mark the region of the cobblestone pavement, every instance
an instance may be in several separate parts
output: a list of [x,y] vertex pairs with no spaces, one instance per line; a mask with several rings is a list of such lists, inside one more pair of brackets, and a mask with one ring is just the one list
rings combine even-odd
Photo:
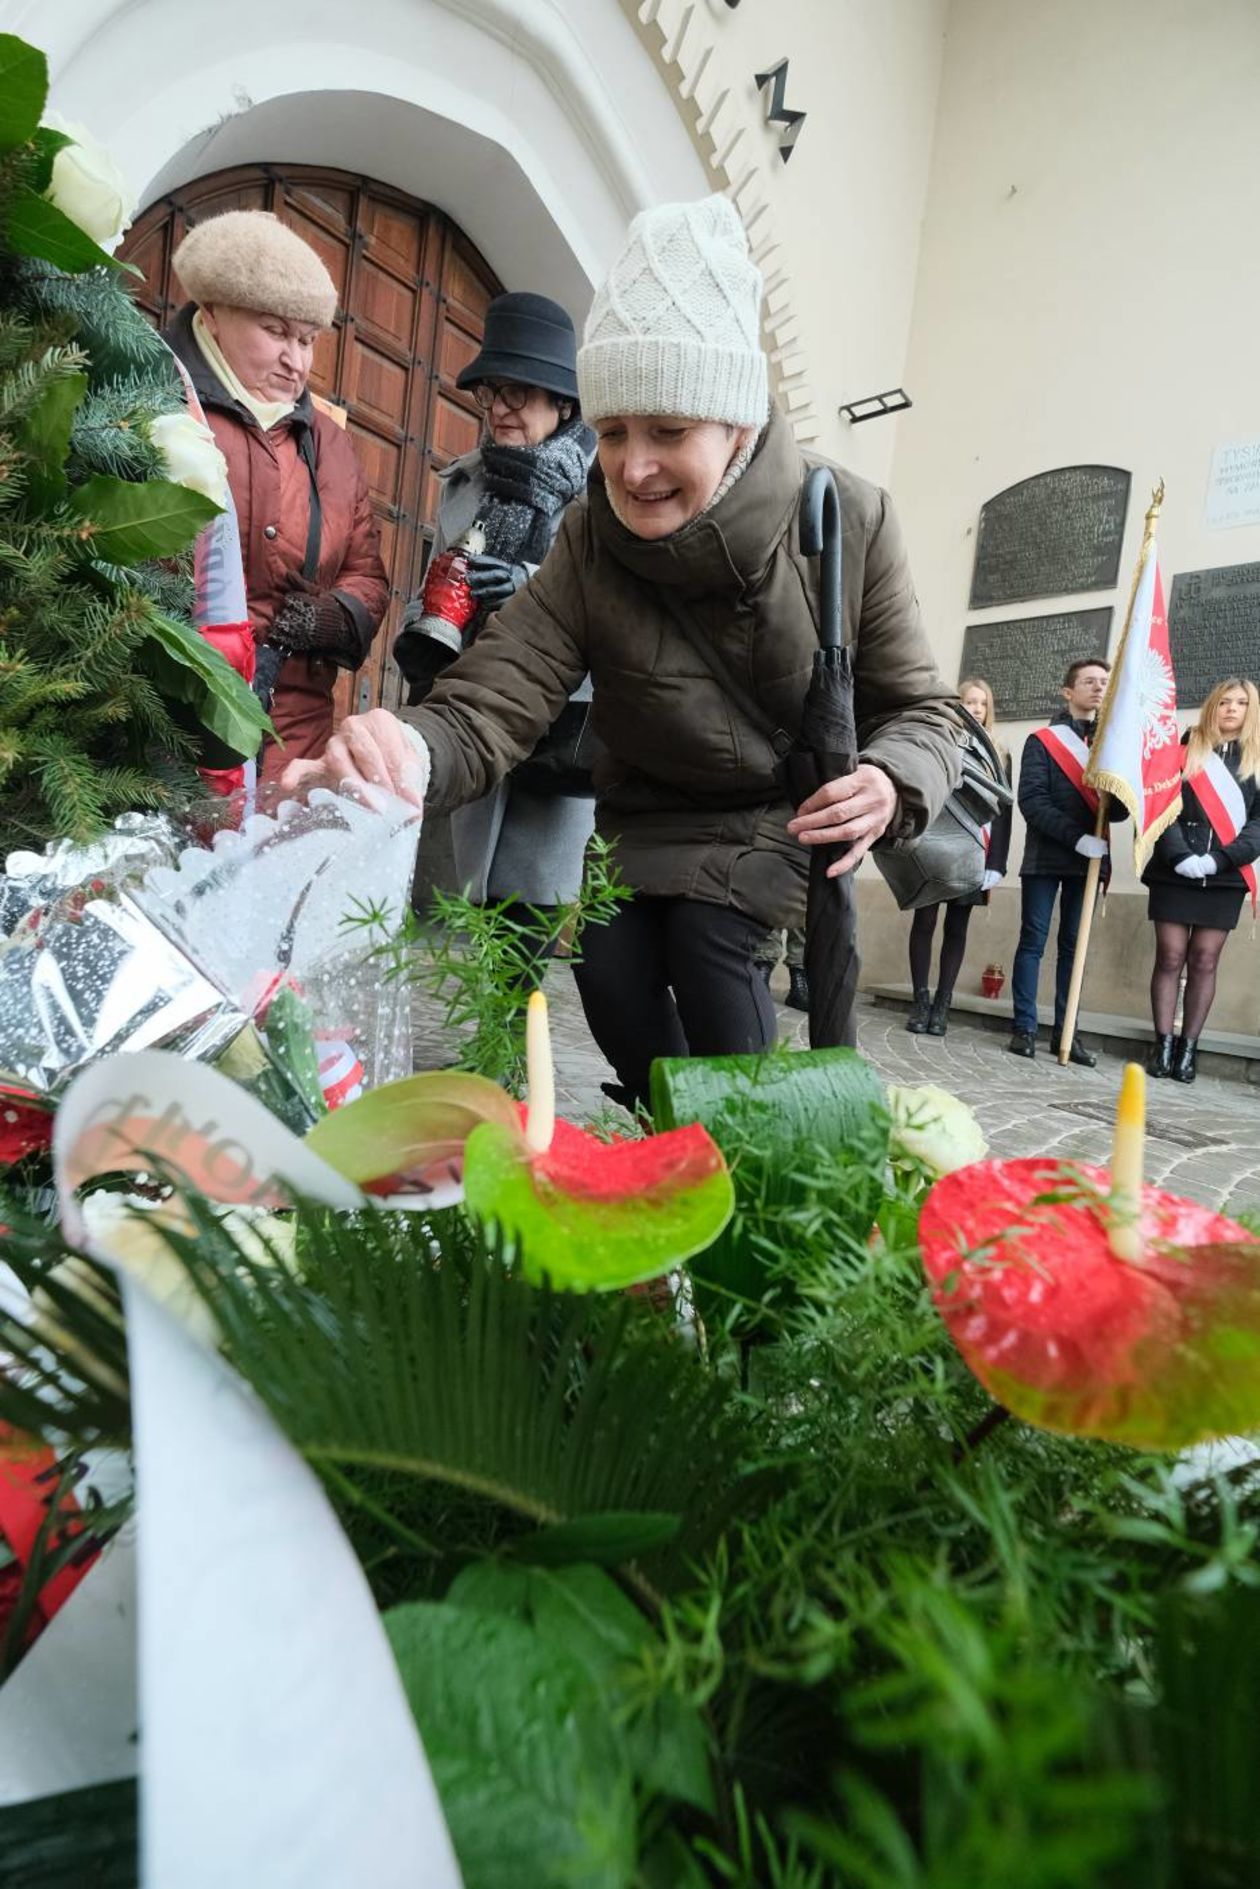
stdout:
[[[1042,1045],[1032,1063],[1012,1057],[1005,1049],[1006,1034],[967,1016],[952,1020],[945,1039],[912,1036],[904,1030],[905,1008],[859,998],[859,1046],[886,1080],[901,1083],[936,1083],[961,1097],[974,1108],[994,1156],[1011,1157],[1042,1153],[1093,1160],[1106,1160],[1121,1069],[1120,1056],[1101,1053],[1097,1069],[1060,1068]],[[1147,1176],[1150,1181],[1228,1211],[1260,1208],[1260,1090],[1234,1076],[1201,1075],[1193,1086],[1153,1082],[1148,1089]],[[557,965],[547,978],[560,1112],[572,1120],[623,1119],[608,1103],[598,1085],[612,1075],[589,1036],[569,972]],[[428,1068],[450,1060],[450,1049],[433,1019],[418,1014],[417,1065]],[[779,1005],[783,1039],[805,1047],[806,1025],[800,1014]]]

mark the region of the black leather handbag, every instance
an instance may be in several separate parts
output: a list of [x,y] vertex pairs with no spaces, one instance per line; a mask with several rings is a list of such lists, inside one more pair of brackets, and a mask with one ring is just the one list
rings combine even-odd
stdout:
[[958,703],[953,708],[960,721],[959,744],[962,750],[962,779],[936,818],[919,837],[906,841],[878,841],[870,854],[902,910],[973,896],[981,890],[986,858],[985,829],[1014,799],[1000,754],[988,731]]

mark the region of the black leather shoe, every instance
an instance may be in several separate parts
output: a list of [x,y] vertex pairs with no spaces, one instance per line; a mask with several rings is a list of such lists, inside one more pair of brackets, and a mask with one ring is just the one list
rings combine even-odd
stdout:
[[923,1034],[927,1032],[931,1008],[931,994],[928,988],[914,990],[912,1004],[906,1025],[907,1031],[913,1034]]
[[1172,1080],[1183,1083],[1191,1083],[1196,1079],[1197,1039],[1178,1038],[1173,1048],[1173,1064],[1171,1072]]
[[927,1033],[937,1037],[944,1037],[947,1031],[947,1020],[951,1002],[952,992],[938,991],[931,1007],[927,1028]]
[[1034,1033],[1015,1030],[1007,1046],[1009,1052],[1024,1058],[1031,1059],[1036,1055],[1036,1037]]
[[[1097,1066],[1097,1057],[1093,1052],[1086,1048],[1080,1038],[1074,1036],[1068,1058],[1069,1063],[1080,1067],[1093,1068]],[[1054,1032],[1050,1040],[1050,1051],[1055,1060],[1059,1056],[1061,1044],[1060,1033]]]
[[802,966],[789,966],[789,991],[785,1000],[787,1007],[807,1013],[809,1009],[809,990],[807,978]]
[[1174,1042],[1173,1034],[1157,1034],[1146,1061],[1146,1073],[1153,1078],[1167,1078],[1172,1074],[1173,1064]]

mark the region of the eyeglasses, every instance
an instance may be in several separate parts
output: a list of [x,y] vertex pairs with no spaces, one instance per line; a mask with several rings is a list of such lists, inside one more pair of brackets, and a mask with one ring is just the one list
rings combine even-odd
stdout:
[[529,400],[532,390],[529,386],[518,382],[492,383],[483,381],[478,383],[473,390],[475,402],[481,410],[488,413],[498,399],[509,412],[520,411]]

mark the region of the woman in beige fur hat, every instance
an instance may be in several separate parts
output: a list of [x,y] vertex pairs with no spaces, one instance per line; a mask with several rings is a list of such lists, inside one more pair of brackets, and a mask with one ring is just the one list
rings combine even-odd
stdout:
[[175,254],[175,268],[190,298],[165,336],[187,367],[226,461],[240,525],[250,619],[259,653],[254,686],[266,704],[285,747],[269,747],[262,765],[265,779],[293,758],[318,758],[333,731],[333,688],[338,670],[360,667],[388,606],[388,586],[366,480],[347,434],[313,405],[307,387],[316,338],[335,319],[337,290],[316,251],[269,212],[238,210],[216,216],[190,230]]

